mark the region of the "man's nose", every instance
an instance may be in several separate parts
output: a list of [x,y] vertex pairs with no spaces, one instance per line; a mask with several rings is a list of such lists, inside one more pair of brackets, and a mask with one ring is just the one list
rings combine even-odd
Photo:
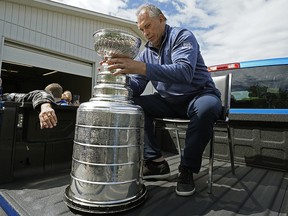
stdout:
[[145,37],[148,37],[149,35],[149,31],[145,30],[144,29],[143,33]]

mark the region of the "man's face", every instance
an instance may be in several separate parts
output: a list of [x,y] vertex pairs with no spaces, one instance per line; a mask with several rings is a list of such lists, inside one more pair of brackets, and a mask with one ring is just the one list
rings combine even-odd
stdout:
[[137,20],[138,24],[138,28],[143,34],[146,39],[151,42],[154,47],[159,48],[160,48],[161,44],[162,35],[163,35],[165,27],[165,23],[164,16],[162,15],[157,16],[159,17],[150,17],[148,12],[143,12],[138,15]]

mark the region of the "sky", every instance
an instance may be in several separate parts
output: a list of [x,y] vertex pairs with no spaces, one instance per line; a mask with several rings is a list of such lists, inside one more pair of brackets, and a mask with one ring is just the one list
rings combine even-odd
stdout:
[[204,59],[208,66],[220,64],[271,58],[288,57],[288,0],[172,0],[136,0],[52,0],[54,1],[100,13],[122,18],[131,21],[136,21],[135,13],[137,8],[144,3],[150,3],[159,7],[167,18],[167,25],[186,28],[193,32],[197,39]]

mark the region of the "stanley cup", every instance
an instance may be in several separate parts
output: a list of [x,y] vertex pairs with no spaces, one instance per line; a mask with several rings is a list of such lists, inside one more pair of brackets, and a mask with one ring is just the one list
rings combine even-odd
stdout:
[[[140,39],[128,33],[119,30],[109,29],[102,29],[95,32],[93,36],[94,38],[94,47],[97,53],[104,58],[113,58],[114,56],[131,58],[131,59],[135,58],[139,51],[141,43]],[[130,88],[129,89],[130,78],[129,76],[123,75],[114,76],[107,68],[108,65],[105,63],[101,66],[101,70],[97,76],[97,84],[94,88],[94,96],[97,101],[100,97],[102,101],[105,97],[107,99],[112,98],[119,101],[128,100],[132,97],[132,92]]]
[[94,47],[97,53],[102,56],[105,57],[112,57],[116,55],[133,59],[135,58],[139,51],[141,43],[140,39],[128,33],[119,30],[109,29],[103,29],[96,31],[93,36],[94,36]]
[[[143,145],[144,145],[144,115],[141,107],[131,103],[132,91],[129,86],[130,81],[129,76],[123,75],[115,76],[108,70],[105,64],[97,76],[97,83],[94,87],[94,93],[89,102],[82,103],[77,110],[71,172],[71,181],[69,186],[65,189],[64,202],[71,208],[80,211],[99,214],[122,212],[138,206],[146,200],[147,195],[147,191],[142,181]],[[128,33],[114,29],[103,29],[94,32],[94,46],[97,53],[103,57],[112,58],[117,55],[122,57],[133,58],[138,54],[141,43],[140,39]]]

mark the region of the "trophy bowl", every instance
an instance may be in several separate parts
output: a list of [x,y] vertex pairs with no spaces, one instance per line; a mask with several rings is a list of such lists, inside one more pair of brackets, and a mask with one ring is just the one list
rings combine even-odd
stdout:
[[101,29],[94,32],[93,36],[94,40],[94,47],[96,52],[100,55],[104,57],[113,58],[113,56],[124,57],[134,59],[137,55],[139,51],[141,44],[141,39],[129,33],[116,29]]

